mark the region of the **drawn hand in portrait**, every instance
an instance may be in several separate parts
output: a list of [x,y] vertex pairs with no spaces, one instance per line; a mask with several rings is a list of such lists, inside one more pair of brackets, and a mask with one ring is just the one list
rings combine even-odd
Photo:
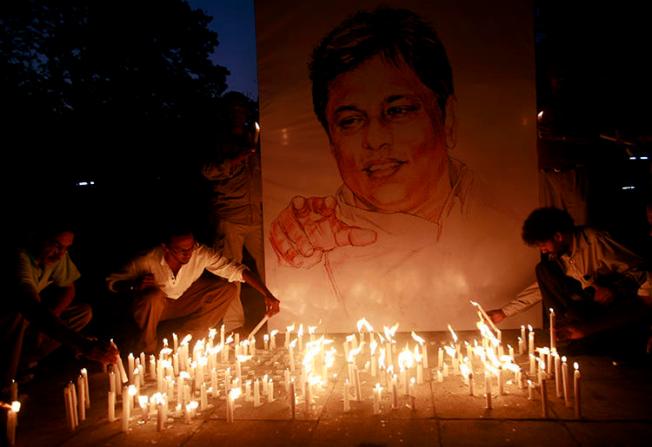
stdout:
[[366,246],[374,243],[377,238],[376,231],[349,225],[338,218],[338,206],[335,198],[331,196],[323,197],[309,197],[295,196],[287,207],[283,209],[272,223],[269,240],[281,264],[297,267],[309,268],[321,262],[324,253],[345,246]]

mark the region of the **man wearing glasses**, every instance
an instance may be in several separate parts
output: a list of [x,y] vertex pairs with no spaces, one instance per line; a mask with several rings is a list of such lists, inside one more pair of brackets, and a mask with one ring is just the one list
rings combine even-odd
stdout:
[[[263,295],[268,316],[279,312],[279,302],[267,288],[261,279],[243,265],[224,257],[221,253],[196,242],[191,229],[176,228],[169,231],[164,242],[147,253],[131,261],[121,272],[110,275],[107,281],[109,290],[131,296],[131,312],[140,331],[138,348],[147,353],[155,353],[157,346],[157,326],[162,321],[175,320],[175,330],[184,335],[188,333],[199,338],[204,336],[209,328],[217,325],[223,318],[232,301],[238,297],[236,282],[246,282]],[[216,277],[225,278],[227,283]]]

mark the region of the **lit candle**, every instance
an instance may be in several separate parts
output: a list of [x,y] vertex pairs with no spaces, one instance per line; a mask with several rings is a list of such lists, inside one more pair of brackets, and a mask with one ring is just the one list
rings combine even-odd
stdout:
[[274,329],[276,330],[272,330],[270,334],[270,350],[275,350],[276,348],[276,341],[275,337],[278,332],[278,330]]
[[542,417],[546,419],[548,418],[548,405],[547,390],[546,383],[547,385],[547,380],[543,379],[541,381],[540,387],[541,401]]
[[489,371],[485,369],[485,389],[486,405],[486,409],[491,409],[492,407],[492,394],[491,379]]
[[129,383],[133,383],[134,372],[135,366],[135,359],[133,353],[129,353],[128,358],[128,377]]
[[409,396],[410,396],[411,403],[411,407],[412,411],[416,411],[416,401],[415,384],[415,380],[413,376],[410,380]]
[[527,380],[528,388],[528,400],[533,400],[533,390],[534,386],[533,382],[529,379]]
[[441,369],[443,368],[444,360],[443,354],[444,354],[442,347],[440,346],[438,349],[438,369],[442,370]]
[[[523,355],[525,350],[525,337],[526,339],[525,325],[521,325],[521,335],[519,341],[520,341],[519,346],[519,355]],[[521,344],[522,342],[522,346]]]
[[89,409],[90,407],[90,395],[89,390],[88,373],[86,368],[82,368],[81,371],[81,375],[83,379],[84,390],[85,394],[85,400],[84,400],[86,408]]
[[534,345],[534,331],[531,325],[528,325],[529,332],[528,337],[528,350],[529,354],[533,355],[535,354]]
[[549,308],[549,313],[550,345],[550,349],[556,349],[555,325],[556,316],[553,308]]
[[77,404],[78,418],[80,422],[86,420],[86,415],[85,398],[84,396],[85,392],[84,387],[83,378],[80,374],[77,379],[76,383],[77,389]]
[[15,445],[16,432],[17,420],[17,413],[20,411],[21,403],[15,399],[7,409],[7,427],[6,425],[7,433],[6,431],[8,444],[10,447]]
[[264,342],[264,351],[269,351],[269,336],[268,334],[264,334],[263,338]]
[[574,411],[576,419],[582,419],[581,406],[581,377],[578,363],[574,361],[574,395],[575,399],[574,404]]
[[561,360],[562,362],[562,378],[563,392],[565,404],[566,407],[570,407],[569,392],[569,376],[567,360],[566,356],[562,356]]
[[267,401],[270,402],[274,401],[274,386],[273,379],[270,377],[268,381],[267,388]]

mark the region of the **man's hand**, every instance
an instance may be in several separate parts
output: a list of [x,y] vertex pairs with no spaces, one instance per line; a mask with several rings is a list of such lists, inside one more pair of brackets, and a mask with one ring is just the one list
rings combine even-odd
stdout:
[[378,237],[375,231],[346,224],[337,217],[337,202],[333,196],[305,198],[301,196],[295,196],[287,208],[281,211],[277,217],[272,223],[269,239],[280,261],[291,266],[309,268],[320,262],[322,257],[323,253],[343,246],[365,246],[374,243]]
[[117,347],[109,342],[105,342],[94,339],[88,339],[87,342],[81,351],[81,355],[90,360],[96,361],[103,364],[117,363],[119,355]]
[[491,319],[494,324],[496,324],[501,323],[506,317],[505,313],[500,309],[492,309],[494,310],[489,310],[488,309],[487,314]]
[[270,316],[270,317],[276,314],[280,311],[280,301],[272,295],[270,294],[264,297],[266,309],[266,315]]
[[595,292],[594,297],[594,301],[600,304],[606,305],[611,303],[614,299],[614,295],[613,291],[606,287],[604,287],[593,285]]

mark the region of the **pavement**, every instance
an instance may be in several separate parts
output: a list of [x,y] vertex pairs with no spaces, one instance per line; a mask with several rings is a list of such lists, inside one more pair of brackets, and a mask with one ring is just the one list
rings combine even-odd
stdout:
[[[540,394],[537,389],[529,400],[527,388],[520,389],[512,378],[506,382],[504,396],[494,388],[491,409],[487,409],[482,375],[476,374],[474,396],[469,395],[469,388],[460,375],[451,374],[439,383],[437,379],[437,348],[451,337],[446,331],[423,334],[429,346],[429,367],[425,372],[425,383],[416,385],[411,393],[415,397],[399,396],[397,409],[392,409],[391,393],[383,392],[380,404],[380,414],[373,414],[373,387],[378,380],[362,367],[361,378],[362,399],[350,401],[351,411],[344,412],[343,391],[347,367],[341,352],[337,356],[327,382],[314,393],[314,405],[308,410],[299,396],[294,420],[284,384],[283,373],[288,364],[288,351],[282,347],[282,336],[277,350],[260,353],[242,369],[244,376],[253,378],[268,374],[275,382],[274,400],[255,408],[252,402],[237,400],[233,423],[227,423],[224,395],[208,399],[209,406],[188,421],[182,414],[176,414],[172,403],[164,431],[158,431],[155,415],[144,421],[140,410],[135,410],[126,434],[121,429],[120,397],[116,406],[117,422],[107,421],[107,375],[99,366],[62,356],[59,362],[49,365],[37,375],[36,380],[20,388],[22,407],[18,417],[16,446],[213,446],[484,446],[652,446],[652,364],[647,358],[636,364],[619,364],[605,356],[576,356],[569,359],[569,363],[578,362],[581,370],[581,418],[556,395],[554,379],[546,381],[548,412],[544,418]],[[66,427],[63,390],[67,382],[75,380],[81,367],[88,368],[91,403],[86,419],[73,432]],[[503,340],[516,347],[517,331],[503,331]],[[518,356],[516,360],[524,369],[528,369],[528,356]],[[152,392],[157,383],[150,379],[145,384],[144,393]],[[409,340],[409,334],[399,334],[399,347]],[[340,352],[344,337],[332,335]],[[475,334],[462,334],[461,339],[471,339]],[[545,339],[545,334],[537,333],[537,339]]]

